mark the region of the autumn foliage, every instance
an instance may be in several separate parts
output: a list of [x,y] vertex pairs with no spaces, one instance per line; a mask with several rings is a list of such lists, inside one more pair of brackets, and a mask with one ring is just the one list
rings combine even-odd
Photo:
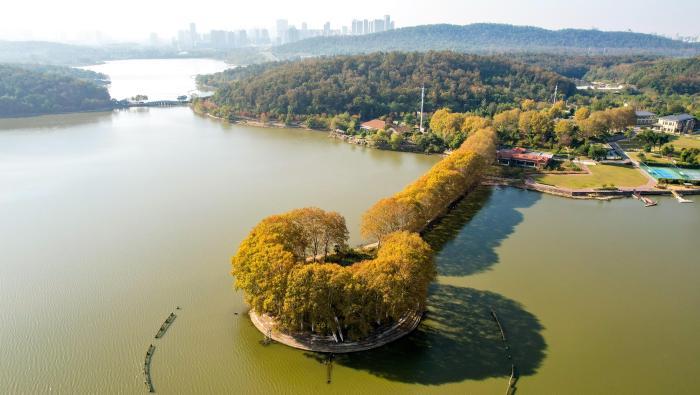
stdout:
[[244,291],[246,301],[257,313],[264,313],[274,317],[282,329],[289,331],[308,332],[334,336],[339,339],[362,337],[380,325],[397,320],[409,313],[421,310],[426,299],[428,287],[435,274],[431,249],[416,233],[396,232],[387,236],[375,259],[363,261],[347,266],[324,262],[325,250],[342,249],[347,239],[347,230],[344,222],[338,213],[328,213],[316,208],[306,208],[266,218],[257,225],[242,243],[232,262],[235,287]]
[[483,169],[495,159],[495,132],[485,120],[466,117],[460,121],[460,130],[465,129],[469,136],[460,147],[399,193],[376,203],[363,217],[362,232],[365,237],[380,241],[375,258],[345,266],[325,261],[329,254],[345,251],[348,234],[344,219],[337,213],[311,208],[297,209],[285,214],[271,216],[261,221],[242,242],[232,262],[235,287],[244,291],[246,302],[257,312],[272,316],[283,331],[333,335],[338,341],[360,338],[382,326],[424,309],[429,287],[436,273],[431,249],[418,233],[429,222],[445,211],[449,205],[463,195],[479,181]]
[[426,173],[394,196],[380,200],[363,215],[361,230],[363,237],[383,242],[384,236],[396,231],[405,230],[418,233],[430,222],[446,210],[449,205],[462,196],[479,181],[484,168],[493,162],[495,150],[495,131],[484,123],[469,121],[474,124],[480,124],[483,128],[473,131],[460,147],[435,165]]

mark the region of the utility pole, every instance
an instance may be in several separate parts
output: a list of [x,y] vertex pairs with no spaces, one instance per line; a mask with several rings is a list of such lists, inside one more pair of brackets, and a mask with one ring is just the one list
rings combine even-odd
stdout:
[[424,102],[424,91],[425,89],[423,84],[421,91],[421,102],[420,119],[419,130],[421,133],[424,132],[423,122]]

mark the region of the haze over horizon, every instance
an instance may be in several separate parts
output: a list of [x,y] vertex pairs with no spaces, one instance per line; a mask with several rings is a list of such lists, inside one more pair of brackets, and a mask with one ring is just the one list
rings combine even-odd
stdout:
[[349,3],[333,4],[331,10],[327,1],[313,0],[286,2],[275,0],[263,0],[252,3],[222,4],[209,0],[200,1],[195,8],[191,3],[179,0],[142,2],[134,0],[124,0],[116,7],[107,9],[95,7],[93,2],[86,0],[67,0],[56,2],[41,0],[29,0],[7,5],[0,16],[0,40],[39,40],[88,43],[102,37],[98,41],[146,41],[151,33],[155,33],[162,39],[168,40],[176,35],[178,30],[186,29],[190,22],[196,23],[199,31],[208,31],[212,29],[234,30],[266,27],[273,34],[276,19],[285,19],[298,26],[304,21],[312,28],[321,28],[326,21],[335,29],[350,25],[352,19],[376,19],[388,13],[396,22],[396,28],[427,24],[446,23],[462,25],[481,22],[536,26],[551,29],[575,28],[662,34],[671,37],[700,35],[700,29],[694,23],[679,23],[677,18],[665,18],[664,15],[700,15],[700,2],[688,0],[671,0],[661,3],[648,0],[636,1],[626,0],[610,3],[603,0],[573,0],[563,3],[552,0],[534,0],[526,3],[512,0],[496,0],[486,4],[474,1],[440,0],[408,6],[397,0],[370,1],[358,0]]

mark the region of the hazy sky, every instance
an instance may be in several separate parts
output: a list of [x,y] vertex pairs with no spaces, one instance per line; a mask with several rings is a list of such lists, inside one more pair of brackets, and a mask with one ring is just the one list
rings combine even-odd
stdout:
[[364,19],[380,18],[385,14],[390,14],[398,27],[435,23],[467,24],[477,22],[492,22],[539,26],[552,29],[567,28],[597,28],[603,30],[631,30],[639,32],[689,36],[700,36],[697,18],[700,13],[700,0],[493,0],[433,0],[420,2],[391,0],[349,0],[339,1],[301,0],[295,1],[267,0],[243,1],[237,0],[220,1],[208,0],[124,0],[109,2],[94,0],[21,0],[4,2],[0,11],[0,39],[35,39],[70,40],[99,31],[109,38],[120,40],[145,40],[152,31],[168,39],[192,22],[196,22],[199,32],[214,29],[230,30],[259,27],[269,28],[273,34],[276,19],[285,18],[298,26],[305,20],[311,28],[320,28],[325,21],[330,21],[334,29],[349,24],[353,18]]

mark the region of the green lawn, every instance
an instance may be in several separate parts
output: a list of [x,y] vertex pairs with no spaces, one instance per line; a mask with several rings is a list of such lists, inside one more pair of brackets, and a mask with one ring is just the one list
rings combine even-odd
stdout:
[[[655,154],[649,153],[644,153],[647,159],[643,162],[647,162],[652,161],[658,163],[666,163],[668,164],[673,163],[673,160],[668,158],[669,157],[661,156],[655,156]],[[642,162],[639,158],[639,154],[642,152],[626,152],[631,158],[639,162]]]
[[668,143],[673,145],[677,150],[684,148],[696,148],[700,149],[700,136],[674,136],[676,137],[671,137],[671,141]]
[[643,185],[647,183],[648,179],[635,168],[619,166],[604,165],[587,166],[592,174],[588,175],[544,175],[536,176],[536,181],[550,185],[573,189],[600,188],[600,187],[613,185],[617,187],[635,187]]

